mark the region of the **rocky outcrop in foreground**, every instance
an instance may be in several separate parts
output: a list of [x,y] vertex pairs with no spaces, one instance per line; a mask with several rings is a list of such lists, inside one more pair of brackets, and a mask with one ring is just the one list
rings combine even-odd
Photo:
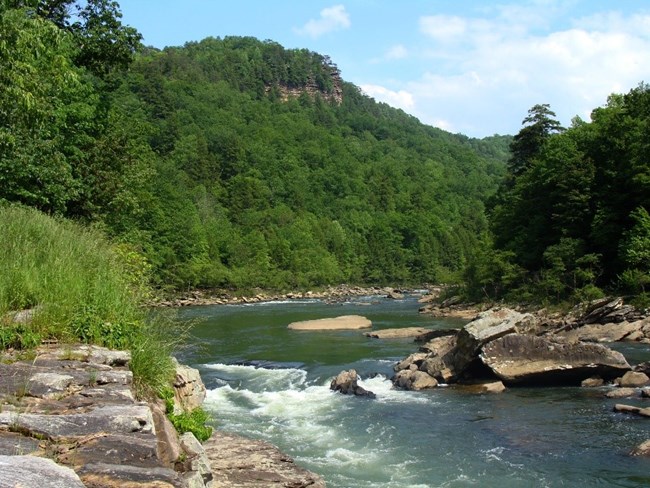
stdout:
[[[0,487],[45,488],[91,488],[130,487],[183,488],[289,486],[297,488],[324,485],[318,476],[299,468],[287,457],[271,451],[269,447],[234,435],[226,436],[218,433],[203,447],[190,432],[179,436],[167,417],[163,404],[136,401],[132,389],[132,375],[128,368],[129,354],[93,346],[65,346],[38,349],[33,359],[21,360],[6,355],[0,363]],[[177,413],[199,406],[206,393],[197,370],[179,365],[175,381]],[[226,464],[236,465],[239,459],[240,478],[250,472],[249,478],[258,484],[240,482],[219,471]],[[248,458],[241,460],[242,446],[247,446]],[[283,484],[259,481],[281,479]],[[209,449],[217,443],[218,449]]]
[[[434,338],[422,346],[419,353],[413,354],[395,366],[396,374],[393,381],[396,386],[411,389],[420,389],[420,385],[433,388],[437,382],[452,383],[471,383],[500,380],[507,385],[522,384],[578,384],[585,379],[596,376],[604,380],[610,380],[622,376],[632,368],[621,354],[601,345],[576,342],[571,343],[556,337],[539,337],[531,333],[536,330],[536,318],[530,314],[524,314],[508,309],[499,309],[481,313],[457,333]],[[426,382],[422,372],[433,378],[436,382]]]

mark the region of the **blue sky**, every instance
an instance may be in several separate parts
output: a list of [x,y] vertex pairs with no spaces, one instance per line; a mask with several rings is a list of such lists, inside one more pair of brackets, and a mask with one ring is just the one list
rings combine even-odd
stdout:
[[306,48],[331,57],[341,70],[343,78],[359,86],[370,96],[411,113],[425,123],[475,137],[518,132],[529,108],[538,103],[549,103],[563,125],[568,125],[576,114],[587,121],[592,109],[605,104],[610,93],[625,93],[642,81],[650,82],[650,2],[646,0],[505,0],[498,2],[470,0],[310,0],[120,0],[123,22],[137,28],[143,34],[145,44],[161,48],[213,36],[244,35],[276,41],[288,48]]

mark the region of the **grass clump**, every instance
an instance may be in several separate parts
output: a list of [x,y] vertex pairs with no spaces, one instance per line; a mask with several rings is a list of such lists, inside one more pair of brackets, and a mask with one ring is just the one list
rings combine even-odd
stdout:
[[[130,350],[132,354],[132,368],[137,393],[144,397],[158,393],[173,379],[174,365],[170,356],[173,348],[183,337],[171,321],[162,316],[152,317],[142,305],[149,288],[143,285],[143,276],[146,272],[146,261],[135,258],[136,252],[113,244],[100,232],[63,219],[52,218],[36,210],[20,206],[0,206],[0,335],[0,349],[35,347],[42,339],[56,339],[63,342],[80,342]],[[31,309],[29,320],[17,321],[17,312]]]

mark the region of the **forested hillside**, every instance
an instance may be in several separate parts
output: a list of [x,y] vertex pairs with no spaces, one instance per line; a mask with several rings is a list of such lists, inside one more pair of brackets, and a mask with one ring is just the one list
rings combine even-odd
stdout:
[[494,193],[505,171],[509,136],[477,140],[425,126],[403,112],[373,101],[352,84],[342,81],[334,62],[325,56],[305,50],[288,50],[276,43],[246,37],[211,38],[163,50],[141,47],[137,31],[121,24],[118,4],[104,0],[93,0],[76,7],[77,2],[6,1],[0,13],[0,107],[0,200],[30,205],[48,213],[79,220],[104,230],[115,240],[130,246],[133,261],[147,260],[157,285],[176,287],[240,287],[295,288],[345,282],[370,283],[408,283],[437,282],[456,278],[488,229],[483,204]]
[[536,105],[530,110],[523,127],[512,141],[507,176],[490,205],[489,215],[493,247],[485,246],[465,271],[469,295],[481,299],[506,299],[520,301],[572,301],[597,298],[610,291],[636,296],[638,304],[650,305],[648,290],[650,283],[650,217],[647,210],[650,206],[650,86],[643,83],[625,95],[611,95],[606,106],[593,110],[590,123],[576,117],[568,129],[562,128],[548,105]]

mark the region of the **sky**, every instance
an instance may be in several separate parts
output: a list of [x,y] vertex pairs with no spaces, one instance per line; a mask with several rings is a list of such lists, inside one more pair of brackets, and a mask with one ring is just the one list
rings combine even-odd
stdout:
[[610,94],[627,92],[643,81],[650,83],[650,0],[504,0],[500,1],[450,0],[119,0],[125,24],[133,26],[143,35],[145,44],[159,48],[178,46],[207,37],[249,36],[276,41],[287,48],[304,48],[329,56],[339,68],[344,80],[354,83],[375,100],[387,103],[417,117],[424,123],[473,137],[518,133],[529,109],[536,104],[549,103],[562,125],[569,126],[576,115],[587,121],[592,109],[605,105]]

